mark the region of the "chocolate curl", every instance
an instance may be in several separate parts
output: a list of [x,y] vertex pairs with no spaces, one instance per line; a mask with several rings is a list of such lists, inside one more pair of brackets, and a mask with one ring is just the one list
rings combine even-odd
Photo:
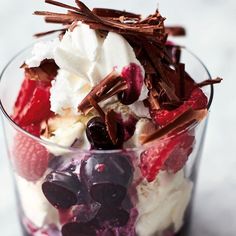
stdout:
[[116,18],[114,17],[119,18],[121,16],[132,18],[134,18],[141,19],[141,15],[139,14],[132,13],[130,12],[117,10],[105,8],[93,8],[92,12],[98,16],[102,17],[111,18]]
[[76,11],[76,12],[81,10],[77,8],[63,3],[52,0],[45,0],[46,3],[57,6],[64,8],[70,9]]
[[108,75],[97,85],[93,88],[90,92],[82,101],[79,105],[78,108],[79,111],[81,111],[86,114],[91,107],[91,105],[89,99],[91,97],[98,103],[103,100],[105,95],[107,93],[116,85],[121,81],[121,79],[119,75],[116,71],[113,71]]
[[165,31],[168,35],[175,36],[184,36],[186,35],[186,31],[185,28],[184,28],[180,26],[167,26],[165,27]]
[[115,114],[114,110],[109,110],[106,115],[105,118],[105,123],[109,136],[111,140],[114,145],[117,144],[117,130],[116,113]]
[[62,28],[60,29],[54,30],[38,33],[34,34],[34,36],[39,38],[40,37],[41,37],[51,34],[58,32],[64,32],[69,28]]
[[145,136],[140,137],[140,140],[141,144],[145,144],[149,142],[153,141],[162,137],[172,131],[174,131],[181,127],[182,127],[187,124],[190,126],[192,124],[196,122],[200,121],[206,116],[208,112],[207,109],[198,110],[194,110],[191,108],[188,109],[188,110],[183,113],[174,120],[164,127],[159,129],[150,135],[143,137]]
[[214,79],[205,80],[197,84],[198,87],[204,87],[204,86],[216,84],[221,83],[221,81],[224,79],[217,77],[218,78]]
[[91,106],[95,107],[94,108],[98,113],[105,122],[105,113],[104,112],[98,104],[93,98],[92,96],[88,96],[88,101],[90,102]]

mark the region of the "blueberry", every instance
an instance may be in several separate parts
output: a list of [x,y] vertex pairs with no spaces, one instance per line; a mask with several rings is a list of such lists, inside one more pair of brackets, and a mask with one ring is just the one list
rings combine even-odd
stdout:
[[85,223],[72,222],[65,224],[62,228],[62,235],[65,236],[96,236],[96,232],[94,228],[90,223]]
[[124,132],[121,126],[117,122],[118,130],[117,128],[118,132],[117,137],[118,139],[116,144],[113,144],[111,140],[107,131],[106,126],[103,120],[99,117],[94,117],[88,122],[86,130],[86,134],[88,139],[91,144],[91,148],[94,149],[103,150],[116,149],[121,148],[123,143],[124,137]]
[[62,172],[56,171],[51,173],[46,177],[45,181],[42,185],[42,190],[44,194],[47,199],[54,207],[64,209],[70,208],[71,206],[76,204],[78,203],[78,199],[82,193],[81,190],[82,189],[81,184],[77,176],[69,172]]

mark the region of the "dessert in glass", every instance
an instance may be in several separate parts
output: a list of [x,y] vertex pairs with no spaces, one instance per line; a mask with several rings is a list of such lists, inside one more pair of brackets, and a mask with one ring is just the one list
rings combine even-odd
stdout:
[[43,40],[19,53],[6,67],[1,76],[1,106],[7,143],[14,176],[19,207],[18,211],[24,235],[37,236],[137,236],[169,236],[180,235],[184,223],[188,221],[197,170],[205,134],[208,113],[213,97],[213,83],[219,83],[221,79],[211,79],[208,71],[199,59],[186,49],[167,40],[169,35],[176,36],[185,34],[181,27],[165,27],[163,18],[158,11],[144,19],[138,14],[117,10],[101,8],[90,9],[80,1],[76,1],[76,7],[50,0],[46,0],[51,4],[68,9],[65,14],[37,11],[36,14],[45,16],[47,22],[61,23],[64,28],[36,35],[40,36],[59,31],[60,35],[51,39]]

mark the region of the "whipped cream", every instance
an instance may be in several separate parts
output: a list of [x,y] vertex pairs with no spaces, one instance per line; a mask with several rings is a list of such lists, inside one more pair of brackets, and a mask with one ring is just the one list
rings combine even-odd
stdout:
[[54,59],[54,55],[55,49],[58,45],[59,44],[59,40],[57,37],[56,39],[49,41],[36,43],[33,48],[32,53],[32,57],[26,60],[25,62],[28,66],[29,67],[36,67],[40,66],[41,62],[46,59]]
[[[137,60],[133,49],[125,39],[125,38],[118,34],[117,33],[109,32],[107,36],[103,37],[94,30],[90,29],[87,25],[78,22],[78,26],[72,31],[67,31],[60,42],[53,50],[53,58],[60,69],[58,75],[52,83],[50,102],[51,100],[51,110],[57,114],[63,115],[63,110],[70,108],[74,114],[79,114],[77,110],[77,106],[88,93],[94,85],[96,85],[110,73],[114,70],[121,74],[122,69],[132,63],[134,63],[140,66],[144,78],[144,69],[139,61]],[[148,110],[140,102],[131,106],[137,113],[143,116],[148,115]],[[148,91],[145,85],[144,87],[143,85],[139,101],[142,101],[147,95]],[[102,103],[103,107],[106,103]],[[113,97],[113,102],[116,101]]]
[[78,105],[90,91],[92,89],[91,84],[89,81],[74,74],[70,73],[64,69],[60,69],[56,78],[57,79],[52,81],[52,86],[50,91],[51,95],[50,98],[51,106],[51,110],[57,114],[64,115],[67,111],[69,108],[73,113],[74,114],[79,114],[78,111]]
[[36,226],[40,228],[48,224],[59,224],[58,213],[56,209],[50,204],[43,194],[41,187],[42,183],[42,180],[37,181],[36,183],[27,181],[19,176],[16,176],[16,180],[20,199],[23,212],[26,217]]
[[155,181],[148,183],[145,179],[137,188],[137,193],[138,197],[137,208],[139,215],[136,226],[136,231],[139,236],[151,236],[158,232],[165,230],[173,224],[175,232],[176,232],[180,229],[183,223],[184,214],[187,207],[190,201],[193,186],[192,182],[184,177],[184,171],[182,170],[175,174],[171,174],[163,171],[159,173]]

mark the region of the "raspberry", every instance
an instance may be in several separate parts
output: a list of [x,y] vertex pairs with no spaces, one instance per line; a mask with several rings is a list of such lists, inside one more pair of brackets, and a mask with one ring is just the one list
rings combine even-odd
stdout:
[[167,125],[177,117],[185,112],[190,108],[192,108],[195,110],[201,109],[205,109],[207,106],[208,100],[206,96],[202,91],[200,88],[195,88],[191,93],[190,98],[177,108],[173,110],[164,110],[166,109],[155,110],[151,111],[151,115],[153,119],[158,125],[163,126]]
[[186,133],[182,135],[175,140],[176,144],[176,145],[172,151],[168,158],[164,164],[163,170],[167,170],[166,171],[175,173],[182,169],[185,164],[187,161],[189,156],[192,152],[193,150],[193,146],[195,141],[195,137]]
[[13,151],[13,159],[15,167],[16,170],[19,175],[29,181],[36,181],[42,177],[46,170],[48,166],[49,157],[49,153],[47,152],[46,148],[36,141],[24,134],[18,133],[15,138],[14,142]]
[[188,159],[188,157],[191,153],[193,149],[194,140],[195,140],[194,136],[190,134],[186,132],[176,136],[167,140],[161,141],[155,145],[144,151],[141,155],[141,161],[140,165],[141,171],[143,175],[149,182],[153,181],[156,177],[160,170],[164,170],[175,173],[181,169],[182,169]]

